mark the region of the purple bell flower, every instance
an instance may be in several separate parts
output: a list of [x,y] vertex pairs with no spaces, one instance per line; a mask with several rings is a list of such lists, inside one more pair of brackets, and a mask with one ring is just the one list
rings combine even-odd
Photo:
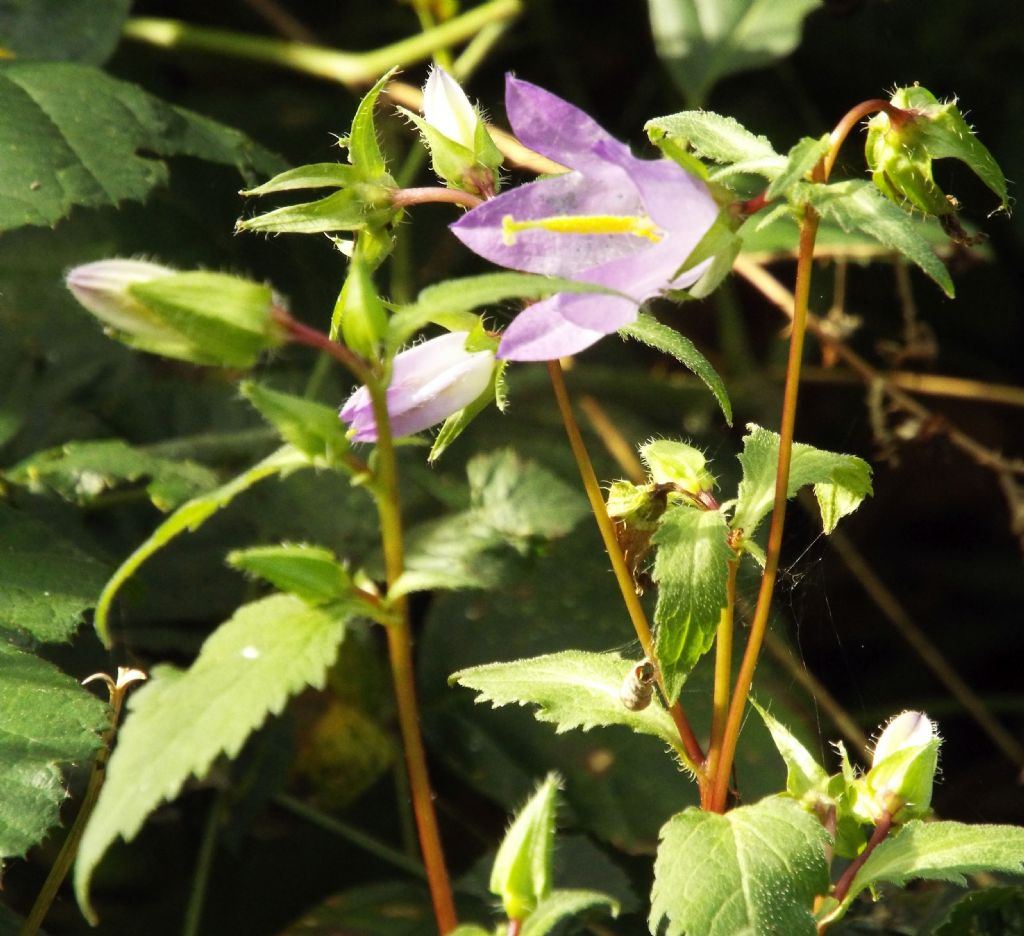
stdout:
[[570,172],[519,186],[466,213],[451,229],[469,249],[500,266],[599,284],[623,294],[559,294],[529,306],[508,327],[498,350],[498,358],[523,361],[549,360],[574,354],[635,320],[641,304],[665,290],[685,288],[697,282],[710,260],[680,275],[680,268],[716,220],[720,211],[705,183],[669,160],[640,160],[584,112],[539,87],[508,76],[505,107],[514,133],[525,145],[570,168]]
[[[468,405],[488,391],[495,366],[495,353],[489,350],[470,352],[465,347],[469,332],[462,331],[448,333],[415,346],[396,355],[393,362],[391,380],[386,393],[392,432],[395,437],[408,436],[441,422]],[[340,418],[350,426],[350,434],[356,442],[373,442],[377,440],[377,429],[369,392],[365,386],[355,391],[341,409]]]

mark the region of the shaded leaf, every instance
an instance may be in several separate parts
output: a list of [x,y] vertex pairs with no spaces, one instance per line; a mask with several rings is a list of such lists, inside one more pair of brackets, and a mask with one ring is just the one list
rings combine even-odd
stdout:
[[78,627],[85,611],[95,605],[109,572],[108,567],[60,535],[55,529],[10,507],[1,506],[0,514],[0,626],[23,632],[40,641],[61,641],[69,639]]
[[658,601],[655,612],[656,635],[655,649],[669,701],[674,702],[688,674],[713,643],[722,608],[727,604],[728,563],[736,557],[727,542],[728,528],[725,516],[721,511],[706,511],[688,506],[674,506],[665,512],[651,541],[658,548],[652,576],[658,584]]
[[585,731],[597,726],[624,725],[636,732],[657,737],[673,748],[680,748],[680,737],[669,714],[657,703],[639,711],[628,710],[619,697],[623,682],[636,662],[613,655],[570,650],[534,658],[471,667],[452,674],[448,680],[480,692],[477,702],[490,702],[496,707],[511,704],[539,706],[534,715],[538,720],[555,724],[557,733],[579,728]]
[[100,734],[109,728],[108,707],[53,665],[6,643],[0,642],[0,778],[0,858],[22,856],[29,848],[42,840],[59,819],[59,808],[67,796],[59,764],[88,761],[101,744]]
[[6,57],[22,60],[69,60],[99,65],[103,63],[113,52],[120,38],[122,25],[130,10],[131,0],[92,0],[88,3],[77,3],[66,0],[7,0],[0,8],[0,49]]
[[126,200],[140,201],[169,178],[166,163],[140,152],[162,156],[186,155],[236,167],[244,179],[277,170],[279,159],[250,141],[243,134],[187,110],[166,104],[132,84],[117,80],[89,66],[69,63],[0,62],[0,150],[5,154],[0,169],[0,231],[27,225],[53,225],[76,206],[93,207],[115,206]]
[[342,456],[349,448],[348,437],[336,410],[311,400],[274,390],[256,383],[245,381],[240,386],[240,392],[281,435],[283,439],[305,454],[315,465],[334,466],[341,464]]
[[595,891],[579,890],[555,890],[539,903],[526,919],[521,929],[521,936],[546,936],[560,922],[566,918],[578,916],[596,907],[605,907],[613,917],[618,916],[619,904],[615,899],[609,896]]
[[75,890],[84,913],[95,923],[89,900],[89,882],[106,849],[119,837],[132,840],[149,814],[162,802],[175,796],[189,776],[203,777],[220,753],[235,756],[250,733],[262,724],[268,715],[281,712],[289,696],[308,686],[322,687],[345,631],[345,620],[309,606],[294,596],[276,595],[242,607],[207,639],[197,659],[187,672],[170,667],[155,668],[151,680],[131,697],[129,711],[108,766],[106,781],[82,839],[75,874]]
[[972,892],[957,902],[941,925],[934,932],[934,936],[1019,936],[1024,933],[1024,886],[988,887],[984,890]]
[[632,338],[671,356],[681,363],[704,382],[714,395],[720,407],[728,425],[732,426],[732,408],[730,399],[722,378],[696,347],[692,341],[647,313],[641,312],[635,322],[620,329],[619,334]]
[[789,936],[814,936],[817,931],[811,912],[813,898],[828,889],[828,868],[823,850],[828,836],[819,821],[790,799],[772,796],[751,806],[738,807],[721,816],[691,807],[673,817],[663,828],[655,866],[655,877],[649,923],[653,933],[664,925],[667,936],[746,936],[774,934]]

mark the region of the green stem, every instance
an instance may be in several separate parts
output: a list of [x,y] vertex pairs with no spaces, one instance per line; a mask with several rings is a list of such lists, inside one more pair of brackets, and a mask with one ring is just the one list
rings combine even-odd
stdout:
[[223,792],[218,792],[215,800],[210,809],[204,829],[194,874],[192,887],[187,904],[184,924],[182,930],[182,936],[197,936],[200,929],[204,905],[215,855],[218,833],[225,811],[226,798]]
[[75,858],[80,842],[105,780],[107,766],[115,741],[122,705],[129,683],[119,685],[106,676],[102,676],[110,691],[111,718],[110,727],[104,735],[102,741],[103,745],[97,754],[80,808],[29,914],[19,932],[19,936],[35,936],[42,924]]
[[[395,617],[386,629],[391,669],[415,819],[437,923],[442,936],[457,927],[457,919],[434,807],[422,737],[416,696],[408,602],[404,595],[390,601]],[[372,402],[377,433],[377,473],[374,493],[379,515],[387,583],[390,590],[404,570],[404,549],[395,451],[386,399],[386,388],[374,378],[366,384]]]
[[364,832],[338,820],[291,796],[281,794],[275,797],[275,802],[285,809],[315,825],[355,845],[370,854],[417,878],[425,879],[426,875],[423,865],[397,850],[381,842]]
[[[574,415],[560,363],[556,360],[546,362],[556,400],[574,457],[581,475],[584,487],[607,552],[624,602],[645,656],[652,661],[656,661],[652,633],[616,536],[613,524],[608,514],[598,480]],[[696,775],[703,787],[704,775],[702,765],[705,757],[678,700],[669,709],[677,728],[684,748],[687,765]],[[658,680],[664,693],[664,684],[659,671]]]
[[786,375],[773,509],[768,537],[765,566],[749,636],[727,714],[720,757],[712,781],[712,793],[707,806],[712,812],[724,813],[728,791],[728,782],[747,700],[768,623],[771,601],[775,584],[783,535],[800,375],[807,318],[810,285],[818,218],[812,208],[806,206],[801,227],[794,302],[794,310]]
[[706,769],[709,776],[714,777],[720,757],[729,703],[729,692],[732,675],[734,620],[736,597],[736,580],[739,561],[730,561],[728,565],[727,592],[726,606],[721,611],[715,643],[715,665],[712,704],[712,721]]
[[170,19],[148,18],[131,18],[124,24],[125,37],[165,48],[205,51],[272,64],[355,87],[370,84],[390,68],[419,62],[450,46],[464,42],[489,25],[517,16],[522,10],[521,0],[491,0],[425,32],[369,52],[349,52],[298,42],[194,25]]

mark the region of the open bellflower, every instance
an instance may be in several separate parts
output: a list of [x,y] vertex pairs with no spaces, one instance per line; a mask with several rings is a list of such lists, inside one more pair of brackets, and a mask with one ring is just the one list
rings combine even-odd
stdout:
[[574,354],[635,320],[641,304],[664,290],[686,288],[700,279],[706,263],[680,274],[681,267],[716,220],[720,211],[705,183],[668,160],[641,160],[632,155],[627,145],[616,140],[584,112],[539,87],[509,76],[506,88],[506,112],[515,134],[524,144],[572,170],[517,187],[469,211],[450,228],[470,250],[503,267],[600,284],[621,294],[558,294],[528,307],[508,326],[498,351],[499,358],[524,361],[547,360]]
[[[449,333],[422,343],[400,353],[394,358],[391,379],[386,394],[392,432],[395,437],[408,436],[439,423],[470,404],[489,390],[495,365],[495,353],[489,350],[466,351],[467,331]],[[377,429],[370,396],[366,386],[355,391],[341,409],[340,417],[350,428],[350,434],[356,442],[373,442],[377,440]]]

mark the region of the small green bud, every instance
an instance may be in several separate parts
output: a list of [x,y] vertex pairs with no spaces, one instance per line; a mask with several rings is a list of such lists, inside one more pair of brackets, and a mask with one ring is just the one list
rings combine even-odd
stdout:
[[440,67],[434,66],[423,89],[423,117],[403,109],[403,113],[414,122],[423,135],[425,144],[430,151],[434,170],[450,187],[485,197],[493,196],[497,189],[499,168],[503,158],[490,136],[480,115],[458,83]]
[[283,343],[283,338],[271,315],[275,299],[269,286],[230,275],[203,271],[181,272],[147,261],[111,259],[78,266],[68,272],[65,283],[79,302],[105,324],[113,337],[130,347],[193,363],[237,367],[252,367],[261,352]]
[[865,821],[876,822],[885,811],[898,823],[928,815],[941,740],[937,734],[935,724],[922,713],[908,711],[890,720],[876,744],[871,768],[863,778],[856,781],[857,791],[854,812]]
[[714,478],[706,468],[706,460],[702,452],[683,443],[666,440],[657,440],[639,447],[640,455],[648,470],[650,480],[656,484],[673,484],[677,489],[696,496],[705,491],[711,491],[714,487]]
[[337,301],[331,323],[340,323],[340,331],[346,345],[362,357],[369,360],[377,359],[381,342],[387,331],[388,317],[384,306],[374,287],[369,267],[356,251],[351,260],[348,274]]
[[932,177],[932,160],[949,157],[960,159],[1000,198],[1002,209],[1008,206],[1008,198],[1005,177],[989,151],[978,140],[953,101],[942,103],[926,89],[915,85],[896,90],[891,100],[891,109],[878,113],[869,121],[865,152],[875,185],[889,198],[898,204],[918,209],[929,215],[948,219],[947,228],[952,233],[960,229],[952,217],[957,211],[957,200],[944,194]]
[[550,893],[552,885],[552,862],[555,825],[556,802],[559,780],[557,774],[549,774],[531,798],[516,816],[499,848],[493,867],[489,886],[492,893],[501,898],[509,920],[523,920],[533,911],[539,902]]

